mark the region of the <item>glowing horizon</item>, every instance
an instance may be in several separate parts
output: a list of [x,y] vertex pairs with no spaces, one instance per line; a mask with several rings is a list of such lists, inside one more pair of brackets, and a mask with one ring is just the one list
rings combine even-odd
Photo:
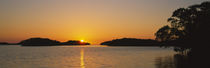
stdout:
[[130,38],[149,39],[153,39],[155,38],[154,34],[158,29],[164,25],[168,24],[166,19],[171,16],[172,12],[176,9],[181,7],[185,7],[194,4],[198,4],[204,1],[209,1],[207,0],[192,0],[188,1],[184,0],[129,0],[43,0],[8,0],[4,1],[0,0],[0,31],[1,31],[0,36],[0,42],[16,43],[29,38],[36,37],[51,38],[49,39],[57,40],[63,42],[70,40],[83,40],[88,42],[92,44],[100,44],[101,42],[119,38],[123,38],[125,37]]

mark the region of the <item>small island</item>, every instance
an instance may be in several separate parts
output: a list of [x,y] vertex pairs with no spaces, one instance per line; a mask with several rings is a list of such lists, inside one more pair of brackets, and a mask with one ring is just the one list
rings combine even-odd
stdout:
[[159,44],[159,42],[151,39],[143,39],[129,38],[122,38],[120,39],[115,39],[111,41],[106,41],[101,43],[101,45],[115,46],[158,46]]
[[10,43],[4,42],[0,42],[0,45],[8,45]]
[[19,44],[23,46],[54,46],[67,45],[90,45],[90,43],[77,41],[78,40],[72,40],[65,42],[61,42],[54,40],[53,40],[46,38],[31,38],[24,40],[17,44]]
[[20,45],[25,46],[49,46],[58,45],[61,43],[59,41],[53,40],[46,38],[30,38],[25,40],[24,40],[19,43]]
[[79,40],[69,40],[69,41],[61,43],[63,45],[90,45],[90,43],[78,41]]
[[2,46],[7,45],[19,45],[16,43],[12,43],[4,42],[0,42],[0,45],[4,45]]

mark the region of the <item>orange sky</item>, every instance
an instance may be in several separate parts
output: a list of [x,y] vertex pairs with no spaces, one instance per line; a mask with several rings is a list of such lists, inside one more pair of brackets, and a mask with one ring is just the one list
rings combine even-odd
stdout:
[[149,39],[153,39],[155,38],[154,34],[158,29],[164,25],[168,24],[167,22],[167,18],[170,17],[173,11],[178,8],[183,7],[194,4],[198,4],[206,0],[166,0],[17,0],[1,0],[0,3],[0,41],[10,42],[15,43],[28,38],[35,37],[41,37],[48,38],[64,42],[68,40],[80,40],[82,39],[93,44],[100,44],[101,42],[118,38],[129,37],[136,38]]

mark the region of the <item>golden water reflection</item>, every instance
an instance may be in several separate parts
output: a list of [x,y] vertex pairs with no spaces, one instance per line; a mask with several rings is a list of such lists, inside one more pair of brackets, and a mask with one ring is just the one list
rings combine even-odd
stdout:
[[80,52],[80,56],[81,54],[80,59],[80,64],[81,68],[85,68],[84,57],[84,49],[82,48]]

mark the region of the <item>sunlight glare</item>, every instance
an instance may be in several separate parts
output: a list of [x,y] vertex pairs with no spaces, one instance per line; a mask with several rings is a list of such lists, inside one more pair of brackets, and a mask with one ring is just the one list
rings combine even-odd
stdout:
[[81,55],[80,58],[80,64],[81,68],[85,68],[84,57],[84,51],[85,50],[81,49],[80,54]]
[[80,40],[80,42],[84,42],[84,40]]

